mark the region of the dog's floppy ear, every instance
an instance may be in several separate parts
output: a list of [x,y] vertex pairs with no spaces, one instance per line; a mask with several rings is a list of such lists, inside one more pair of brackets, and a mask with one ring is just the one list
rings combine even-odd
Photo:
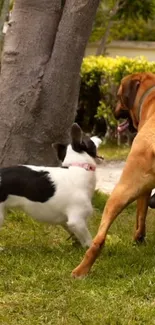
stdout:
[[128,110],[132,109],[137,93],[138,89],[140,85],[140,80],[136,79],[132,79],[125,83],[125,85],[123,85],[123,89],[122,94],[123,103],[125,104],[126,108],[130,109]]
[[57,154],[58,159],[62,162],[64,161],[66,154],[67,149],[67,145],[62,144],[58,143],[53,143],[52,146],[55,150]]
[[71,140],[72,144],[81,144],[82,142],[82,131],[80,127],[77,123],[75,123],[72,125],[71,132]]

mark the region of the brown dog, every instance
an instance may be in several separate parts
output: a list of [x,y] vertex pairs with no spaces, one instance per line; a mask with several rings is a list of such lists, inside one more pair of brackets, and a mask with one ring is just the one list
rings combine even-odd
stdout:
[[80,265],[72,273],[74,277],[81,277],[87,274],[98,256],[105,241],[108,230],[111,225],[116,218],[127,205],[137,199],[137,216],[136,229],[134,239],[141,242],[145,236],[145,222],[151,190],[155,187],[155,74],[149,73],[136,73],[123,78],[117,94],[118,100],[115,111],[115,118],[128,118],[129,129],[134,128],[139,131],[138,132],[133,142],[130,153],[127,159],[126,164],[119,182],[115,187],[109,199],[108,200],[104,210],[98,232],[91,246],[87,251]]

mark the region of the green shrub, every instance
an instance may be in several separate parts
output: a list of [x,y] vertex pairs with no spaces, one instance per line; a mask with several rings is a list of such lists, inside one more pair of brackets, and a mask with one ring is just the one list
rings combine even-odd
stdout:
[[116,97],[115,95],[119,84],[122,78],[127,75],[132,73],[149,71],[155,73],[155,62],[149,62],[143,57],[131,59],[124,57],[111,58],[107,57],[99,56],[97,57],[91,56],[83,59],[83,63],[81,69],[81,84],[79,100],[79,109],[77,115],[77,121],[85,131],[90,132],[95,129],[98,124],[101,120],[106,120],[106,124],[112,128],[115,128],[116,122],[113,116],[112,111],[115,106]]

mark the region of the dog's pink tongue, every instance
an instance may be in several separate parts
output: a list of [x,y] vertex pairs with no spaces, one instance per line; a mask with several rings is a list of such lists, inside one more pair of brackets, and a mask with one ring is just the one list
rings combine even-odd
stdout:
[[129,122],[130,121],[126,120],[125,121],[118,125],[117,130],[119,133],[123,132],[124,131],[128,128],[129,124]]

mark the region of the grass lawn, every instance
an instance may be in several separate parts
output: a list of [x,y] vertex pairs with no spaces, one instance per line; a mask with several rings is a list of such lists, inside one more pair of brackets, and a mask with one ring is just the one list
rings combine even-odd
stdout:
[[[111,229],[106,245],[88,277],[80,281],[71,278],[70,274],[72,270],[79,262],[84,253],[84,249],[72,245],[67,239],[67,235],[63,229],[37,223],[33,221],[20,212],[10,211],[1,232],[0,242],[1,246],[5,246],[5,250],[0,252],[0,325],[39,325],[43,324],[68,325],[147,325],[155,325],[155,212],[150,210],[147,221],[148,229],[147,244],[139,246],[132,243],[132,236],[135,219],[135,205],[130,205],[120,216]],[[95,213],[90,223],[91,233],[95,235],[100,219],[101,213],[107,197],[96,192],[94,199]]]
[[129,153],[130,149],[131,148],[126,145],[117,146],[117,145],[112,143],[108,143],[106,144],[102,144],[99,149],[99,154],[104,156],[105,160],[122,160],[126,160],[127,157]]

